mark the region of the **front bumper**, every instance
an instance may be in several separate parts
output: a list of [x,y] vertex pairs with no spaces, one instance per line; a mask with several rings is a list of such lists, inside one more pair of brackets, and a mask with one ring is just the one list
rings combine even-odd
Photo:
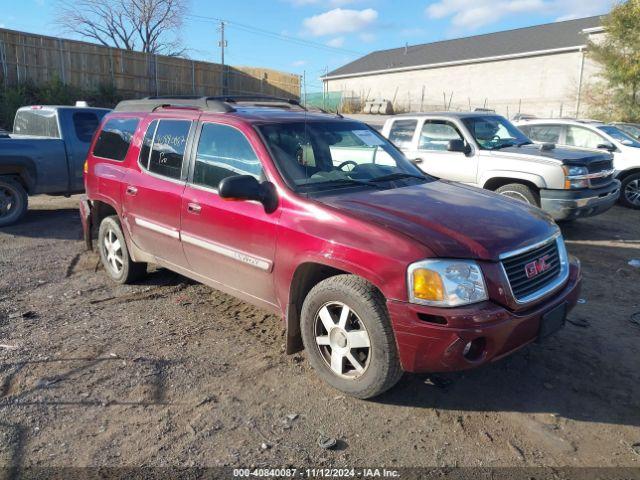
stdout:
[[[405,302],[391,301],[387,303],[399,351],[402,366],[405,371],[418,373],[455,371],[473,368],[499,359],[538,339],[542,317],[566,302],[567,312],[575,306],[579,296],[581,284],[581,271],[578,260],[571,258],[569,278],[563,289],[556,292],[545,301],[537,304],[526,311],[516,312],[509,310],[491,301],[459,308],[440,308],[417,305]],[[465,345],[473,341],[479,342],[483,347],[481,352],[475,351],[472,359],[464,355]]]
[[612,207],[616,202],[620,194],[620,182],[614,179],[608,186],[597,189],[571,190],[550,190],[544,189],[540,190],[540,196],[541,208],[556,220],[571,220],[579,218],[589,217],[603,213]]

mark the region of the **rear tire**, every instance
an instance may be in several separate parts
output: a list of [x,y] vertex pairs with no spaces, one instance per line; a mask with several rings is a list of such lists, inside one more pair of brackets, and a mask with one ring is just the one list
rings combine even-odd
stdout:
[[28,208],[28,196],[26,191],[20,183],[12,178],[2,177],[0,180],[0,227],[7,226],[19,221],[25,214]]
[[384,298],[376,288],[364,279],[353,275],[337,275],[318,283],[309,293],[303,303],[301,319],[302,337],[309,361],[317,373],[326,383],[347,394],[362,399],[374,397],[393,387],[403,375],[394,336]]
[[540,203],[538,195],[533,189],[526,185],[518,183],[512,183],[500,187],[495,190],[496,193],[527,203],[533,206],[539,207]]
[[618,201],[625,207],[635,209],[640,209],[640,173],[636,173],[627,176],[622,179],[621,188],[621,193]]
[[128,284],[140,279],[146,275],[147,269],[147,264],[132,261],[128,251],[124,235],[122,231],[118,218],[116,215],[105,217],[100,224],[98,236],[98,247],[102,263],[107,273],[112,280],[120,284]]

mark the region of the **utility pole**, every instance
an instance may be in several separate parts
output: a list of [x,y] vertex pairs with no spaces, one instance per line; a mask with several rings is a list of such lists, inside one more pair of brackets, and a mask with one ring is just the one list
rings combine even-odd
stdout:
[[220,38],[219,45],[221,49],[221,66],[222,70],[221,81],[221,87],[222,95],[227,95],[227,75],[225,63],[225,49],[228,45],[225,39],[225,25],[224,21],[220,21],[220,25],[219,28],[221,36]]

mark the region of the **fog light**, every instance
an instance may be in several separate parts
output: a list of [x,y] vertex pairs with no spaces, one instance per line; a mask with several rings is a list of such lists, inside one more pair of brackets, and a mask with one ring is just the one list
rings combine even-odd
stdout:
[[476,361],[480,359],[484,356],[486,344],[486,339],[483,337],[479,337],[467,343],[464,348],[462,353],[465,358],[470,361]]

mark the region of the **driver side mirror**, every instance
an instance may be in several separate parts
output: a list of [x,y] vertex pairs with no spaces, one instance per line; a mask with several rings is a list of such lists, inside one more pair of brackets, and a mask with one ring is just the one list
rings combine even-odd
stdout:
[[250,175],[236,175],[222,179],[219,184],[218,189],[219,196],[225,200],[234,201],[240,201],[253,200],[262,203],[267,213],[272,213],[277,207],[278,200],[275,186],[270,182],[266,181],[261,183],[254,177]]
[[610,152],[614,152],[618,149],[611,143],[608,142],[600,144],[597,147],[597,149],[601,149],[606,150]]
[[447,151],[452,152],[458,152],[468,154],[471,152],[471,148],[466,144],[464,140],[460,139],[449,140],[447,147]]

